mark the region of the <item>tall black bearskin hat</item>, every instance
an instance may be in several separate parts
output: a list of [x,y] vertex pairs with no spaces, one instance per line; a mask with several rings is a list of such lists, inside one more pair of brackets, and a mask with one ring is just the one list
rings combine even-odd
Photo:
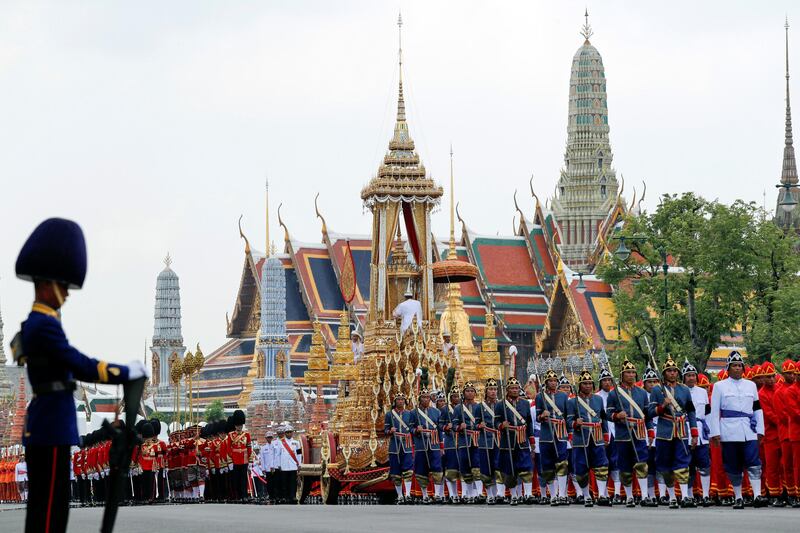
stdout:
[[156,418],[152,418],[149,423],[150,423],[153,428],[154,432],[154,435],[158,436],[161,432],[161,421]]
[[246,420],[245,413],[241,410],[238,409],[233,412],[232,418],[234,425],[244,425]]
[[42,222],[29,237],[23,246],[17,259],[15,268],[17,277],[28,281],[47,280],[63,283],[72,289],[80,289],[85,281],[87,266],[87,254],[84,236],[80,226],[71,220],[51,218]]
[[151,438],[155,435],[153,426],[148,422],[146,422],[142,424],[141,429],[141,436],[146,439]]
[[236,425],[233,419],[233,416],[229,416],[226,421],[225,430],[228,433],[235,430],[235,425]]

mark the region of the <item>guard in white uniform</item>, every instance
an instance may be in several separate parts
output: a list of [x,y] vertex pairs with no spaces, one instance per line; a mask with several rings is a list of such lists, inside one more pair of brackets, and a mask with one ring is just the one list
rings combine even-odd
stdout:
[[421,303],[417,300],[413,298],[413,292],[410,281],[409,285],[404,295],[406,299],[395,308],[392,316],[401,318],[401,338],[412,323],[415,316],[417,319],[417,324],[421,326],[423,318]]
[[759,453],[759,440],[764,436],[764,420],[756,385],[751,381],[743,379],[744,365],[742,356],[735,350],[730,353],[727,363],[728,378],[718,382],[714,386],[711,399],[711,407],[708,421],[712,443],[722,446],[723,466],[732,484],[735,498],[734,509],[743,509],[742,488],[743,475],[746,469],[754,494],[754,507],[767,506],[768,500],[761,495],[761,477],[762,471]]
[[296,494],[297,484],[297,474],[301,463],[302,465],[302,450],[300,442],[292,438],[294,429],[290,424],[285,427],[285,436],[279,440],[277,448],[279,453],[276,457],[276,461],[282,473],[281,499],[287,503],[297,504]]
[[19,457],[19,461],[15,466],[15,479],[20,496],[20,497],[23,502],[27,502],[28,498],[28,471],[24,453]]
[[711,478],[711,463],[709,446],[710,430],[706,418],[710,411],[710,404],[707,390],[697,385],[698,373],[696,367],[686,360],[683,365],[682,370],[683,382],[690,390],[693,403],[695,407],[697,424],[699,430],[697,445],[691,448],[689,487],[691,491],[695,480],[695,471],[700,477],[702,492],[702,505],[709,508],[712,504],[709,494]]

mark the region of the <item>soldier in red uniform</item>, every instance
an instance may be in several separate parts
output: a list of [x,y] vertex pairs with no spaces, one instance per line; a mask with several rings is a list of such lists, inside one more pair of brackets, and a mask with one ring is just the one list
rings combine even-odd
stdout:
[[157,469],[158,453],[158,446],[157,439],[154,438],[154,430],[152,426],[148,421],[141,425],[141,434],[143,441],[140,445],[140,451],[138,459],[138,463],[142,471],[141,477],[142,497],[142,503],[153,503],[155,496],[156,484],[155,473]]
[[783,467],[783,482],[788,498],[789,503],[793,506],[798,505],[797,482],[795,478],[795,468],[793,458],[793,450],[790,435],[790,420],[789,405],[791,401],[790,396],[795,389],[792,388],[797,378],[797,368],[795,362],[787,358],[783,363],[781,370],[784,382],[781,386],[776,388],[773,398],[773,409],[778,420],[779,437],[781,445],[781,463]]
[[165,473],[167,448],[165,442],[159,438],[161,431],[161,422],[155,418],[151,418],[150,423],[154,431],[154,438],[156,442],[156,461],[154,466],[154,470],[156,481],[156,499],[160,502],[165,502],[167,490],[166,485],[166,477]]
[[167,466],[168,472],[167,476],[171,495],[171,500],[176,501],[183,496],[181,492],[183,490],[178,439],[180,436],[180,431],[175,431],[170,436],[170,442],[167,448]]
[[800,369],[795,363],[794,374],[794,383],[790,386],[786,386],[784,396],[787,402],[786,410],[789,416],[788,433],[792,451],[793,474],[795,493],[795,500],[792,507],[800,508],[800,378]]
[[778,416],[775,408],[776,394],[775,376],[777,372],[772,362],[765,362],[761,368],[760,376],[761,386],[759,390],[759,398],[762,408],[765,424],[765,434],[761,444],[763,450],[764,476],[766,486],[773,505],[781,507],[787,505],[782,496],[782,480],[781,451]]
[[233,499],[238,502],[242,502],[249,499],[248,490],[248,467],[252,453],[251,435],[243,429],[245,421],[245,416],[244,412],[240,410],[236,410],[233,414],[233,422],[236,428],[228,434],[228,444],[230,448],[230,454],[233,465],[232,479]]

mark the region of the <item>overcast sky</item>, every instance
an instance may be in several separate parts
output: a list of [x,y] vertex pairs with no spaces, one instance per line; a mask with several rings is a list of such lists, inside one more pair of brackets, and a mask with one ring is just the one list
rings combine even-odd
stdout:
[[[274,207],[283,202],[283,217],[296,239],[319,242],[321,230],[312,205],[316,191],[331,231],[368,234],[369,220],[362,210],[358,192],[374,173],[391,135],[397,95],[397,11],[403,11],[404,76],[411,132],[427,169],[441,184],[447,180],[449,143],[454,144],[458,202],[470,228],[481,233],[511,232],[514,189],[519,189],[522,208],[532,212],[528,183],[531,173],[540,198],[551,195],[564,158],[571,58],[583,41],[579,34],[586,2],[365,1],[361,2],[25,2],[0,4],[0,306],[5,323],[5,346],[31,307],[32,287],[14,277],[14,261],[23,242],[40,221],[53,215],[80,222],[88,240],[89,270],[84,290],[72,294],[64,313],[65,328],[72,343],[92,355],[122,362],[143,356],[145,341],[152,336],[155,281],[168,251],[180,278],[185,342],[208,353],[225,341],[225,313],[233,309],[244,256],[236,225],[240,213],[253,247],[264,249],[264,179],[269,176]],[[606,68],[611,139],[617,175],[626,177],[626,196],[648,181],[646,207],[652,209],[661,193],[691,191],[727,202],[740,198],[774,206],[781,165],[784,112],[784,16],[800,21],[796,1],[724,2],[589,2],[590,22]],[[447,235],[447,209],[434,216],[435,231]],[[790,33],[790,55],[800,50],[800,32]],[[273,238],[282,245],[273,209]],[[800,53],[793,70],[800,80]]]

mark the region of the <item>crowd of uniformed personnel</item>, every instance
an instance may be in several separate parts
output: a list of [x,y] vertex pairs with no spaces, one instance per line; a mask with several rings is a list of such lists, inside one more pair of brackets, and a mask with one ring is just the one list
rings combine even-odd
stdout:
[[[222,502],[237,503],[295,503],[296,473],[301,461],[300,443],[293,438],[293,427],[286,425],[277,427],[278,438],[271,432],[266,433],[266,442],[262,447],[252,441],[250,433],[244,430],[245,418],[243,411],[237,410],[229,418],[170,432],[167,443],[160,439],[161,423],[158,419],[140,420],[135,428],[143,441],[133,449],[124,504],[183,503]],[[82,436],[81,445],[72,453],[73,489],[73,500],[84,506],[102,505],[105,500],[109,470],[108,459],[111,441],[102,439],[102,430]]]
[[778,374],[772,362],[746,367],[740,354],[734,351],[714,384],[687,361],[680,369],[670,356],[659,373],[648,365],[640,381],[636,367],[626,359],[620,369],[618,382],[608,368],[600,371],[598,389],[591,373],[583,370],[574,383],[550,370],[540,381],[533,377],[524,388],[514,377],[504,384],[490,378],[485,384],[485,399],[476,402],[476,388],[470,381],[445,393],[420,390],[416,407],[407,408],[407,397],[399,393],[384,420],[384,433],[389,436],[390,478],[394,483],[398,504],[423,503],[547,504],[553,506],[574,504],[688,508],[711,505],[800,507],[800,364],[787,359]]

